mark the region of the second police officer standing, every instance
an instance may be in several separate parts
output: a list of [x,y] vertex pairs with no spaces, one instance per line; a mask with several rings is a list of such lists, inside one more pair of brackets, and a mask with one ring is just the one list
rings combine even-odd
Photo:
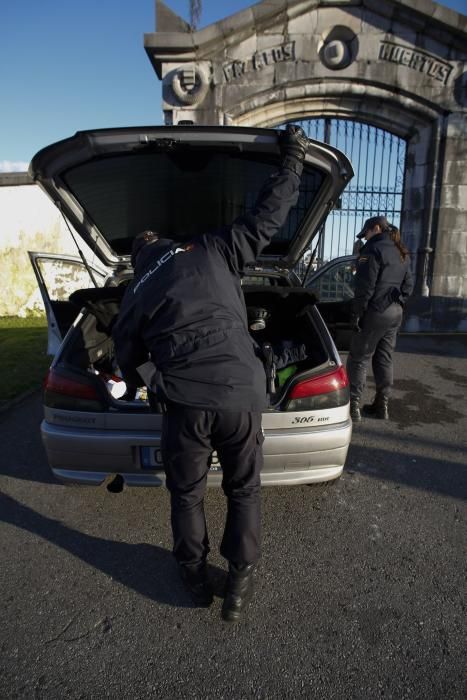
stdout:
[[363,229],[357,237],[366,239],[366,244],[361,248],[357,262],[355,285],[355,296],[352,302],[352,323],[354,329],[347,364],[347,368],[350,384],[350,407],[352,420],[357,422],[361,420],[360,404],[366,381],[367,369],[371,359],[376,388],[376,393],[373,403],[363,407],[364,413],[383,419],[388,419],[388,403],[393,383],[393,355],[398,331],[402,322],[403,307],[413,288],[413,284],[408,250],[401,244],[399,230],[390,225],[384,216],[376,216],[366,220]]

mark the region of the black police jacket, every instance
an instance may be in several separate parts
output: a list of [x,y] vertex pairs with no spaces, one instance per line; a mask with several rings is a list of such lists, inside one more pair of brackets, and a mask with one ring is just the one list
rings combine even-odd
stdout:
[[117,321],[112,331],[118,364],[126,381],[137,386],[142,383],[136,368],[147,361],[149,355],[156,368],[145,383],[155,392],[173,402],[205,409],[259,411],[267,407],[265,370],[248,330],[246,309],[240,283],[240,276],[246,264],[253,262],[285,221],[289,211],[298,199],[299,177],[289,169],[282,169],[265,183],[253,210],[219,231],[194,237],[189,243],[178,244],[171,240],[161,239],[144,247],[138,255],[134,278],[125,292]]
[[393,303],[397,302],[403,305],[413,289],[413,281],[409,263],[409,256],[403,262],[398,249],[387,233],[381,233],[372,237],[361,249],[357,263],[355,286],[355,296],[352,303],[352,312],[354,316],[361,317],[367,309],[383,312]]

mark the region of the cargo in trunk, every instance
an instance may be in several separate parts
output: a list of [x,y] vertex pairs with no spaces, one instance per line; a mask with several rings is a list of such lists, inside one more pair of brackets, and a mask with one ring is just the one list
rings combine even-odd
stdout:
[[[316,319],[315,296],[307,290],[300,288],[251,285],[243,288],[251,335],[263,359],[271,406],[278,409],[286,396],[289,386],[310,372],[328,369],[333,359],[320,333]],[[71,295],[70,301],[84,310],[84,314],[72,331],[71,341],[66,344],[66,354],[60,359],[68,365],[96,375],[108,387],[110,404],[121,409],[147,409],[149,404],[145,392],[140,390],[134,400],[124,400],[119,382],[119,369],[116,362],[111,330],[117,316],[124,290],[124,286],[81,290]]]

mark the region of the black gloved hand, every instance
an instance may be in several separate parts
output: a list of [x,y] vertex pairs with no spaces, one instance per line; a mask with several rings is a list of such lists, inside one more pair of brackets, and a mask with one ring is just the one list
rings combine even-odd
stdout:
[[350,319],[350,321],[351,329],[355,332],[360,333],[362,329],[359,324],[359,317],[356,315],[352,315]]
[[309,142],[304,131],[301,127],[287,123],[286,129],[279,132],[279,143],[282,159],[282,167],[290,169],[300,176],[303,168],[303,164],[308,148]]

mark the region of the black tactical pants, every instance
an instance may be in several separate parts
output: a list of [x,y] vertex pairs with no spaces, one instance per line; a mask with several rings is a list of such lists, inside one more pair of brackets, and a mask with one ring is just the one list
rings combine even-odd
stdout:
[[262,446],[261,413],[202,410],[171,403],[167,405],[163,423],[162,450],[167,486],[171,495],[171,516],[175,557],[180,564],[195,564],[205,559],[209,551],[209,543],[203,502],[212,451],[216,449],[222,468],[222,487],[227,498],[227,514],[224,533],[221,545],[221,554],[229,561],[239,566],[256,563],[259,557],[260,539],[260,472],[262,465]]
[[389,397],[393,381],[393,353],[396,345],[397,333],[402,321],[402,307],[397,303],[393,303],[383,312],[368,310],[361,321],[362,330],[352,336],[347,364],[347,371],[350,383],[350,393],[351,399],[360,400],[365,386],[368,365],[371,359],[377,394]]

